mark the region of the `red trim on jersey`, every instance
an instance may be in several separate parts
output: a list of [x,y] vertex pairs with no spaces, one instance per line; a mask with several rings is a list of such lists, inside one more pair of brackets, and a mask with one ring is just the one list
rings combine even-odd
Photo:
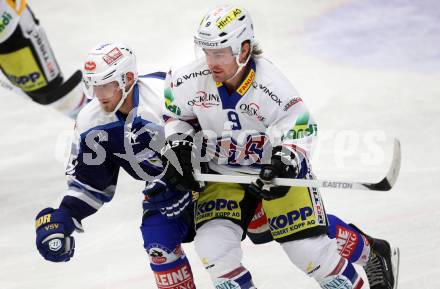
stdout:
[[220,278],[234,279],[232,278],[234,277],[245,271],[247,271],[247,269],[242,266],[224,275],[220,276]]
[[362,287],[364,283],[363,279],[361,277],[360,279],[356,285],[352,287],[354,288],[352,289],[358,289],[362,288]]
[[342,258],[340,258],[339,262],[333,271],[329,274],[326,276],[338,275],[339,275],[339,274],[342,270],[343,269],[346,262],[346,260]]

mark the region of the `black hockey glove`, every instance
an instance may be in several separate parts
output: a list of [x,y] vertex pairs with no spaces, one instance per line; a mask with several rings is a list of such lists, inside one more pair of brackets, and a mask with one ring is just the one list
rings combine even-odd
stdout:
[[166,171],[163,180],[174,190],[187,192],[190,191],[201,191],[201,186],[194,178],[193,174],[194,172],[192,162],[196,161],[195,155],[192,150],[194,145],[191,137],[186,135],[173,135],[168,138],[165,146],[161,153],[162,162]]
[[269,200],[280,198],[286,195],[290,188],[291,187],[279,186],[273,185],[273,179],[278,177],[285,178],[297,178],[299,170],[299,162],[295,154],[279,146],[273,148],[271,160],[271,164],[266,164],[262,166],[259,177],[256,181],[249,185],[249,192],[262,199]]

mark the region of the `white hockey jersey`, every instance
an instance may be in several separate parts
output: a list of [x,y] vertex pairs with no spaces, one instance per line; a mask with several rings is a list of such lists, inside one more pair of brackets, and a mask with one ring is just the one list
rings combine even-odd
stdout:
[[165,100],[168,118],[165,127],[165,136],[167,137],[175,133],[195,134],[194,124],[197,123],[208,141],[208,151],[211,158],[209,165],[211,169],[222,174],[244,173],[257,174],[262,161],[264,150],[268,151],[269,146],[284,145],[307,159],[311,151],[312,142],[317,133],[317,127],[303,101],[289,81],[272,63],[263,58],[250,59],[250,68],[247,72],[243,81],[234,92],[228,93],[224,85],[214,81],[205,62],[200,60],[178,69],[169,71],[167,75],[165,91]]

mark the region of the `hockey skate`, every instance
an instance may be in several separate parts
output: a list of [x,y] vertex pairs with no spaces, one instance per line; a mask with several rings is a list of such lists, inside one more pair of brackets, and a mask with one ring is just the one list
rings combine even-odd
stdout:
[[365,234],[354,225],[349,224],[367,238],[368,242],[370,243],[371,249],[370,257],[367,263],[364,267],[368,280],[371,289],[397,289],[398,282],[399,264],[400,253],[398,247],[392,248],[389,243],[385,240],[373,238]]

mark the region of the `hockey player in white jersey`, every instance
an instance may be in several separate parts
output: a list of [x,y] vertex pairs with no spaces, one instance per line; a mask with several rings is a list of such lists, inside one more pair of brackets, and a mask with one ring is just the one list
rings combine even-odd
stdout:
[[25,0],[0,0],[0,70],[0,87],[21,95],[41,105],[47,105],[74,119],[79,111],[87,102],[81,85],[82,79],[81,71],[76,71],[69,79],[65,80],[43,28],[27,4]]
[[[209,159],[210,170],[219,174],[259,174],[259,180],[248,186],[208,182],[198,200],[195,220],[197,228],[195,247],[216,288],[256,288],[249,272],[242,264],[242,253],[240,245],[256,207],[261,200],[272,238],[279,243],[293,264],[317,281],[322,288],[362,288],[364,283],[351,262],[338,253],[336,242],[327,236],[328,220],[320,194],[316,188],[284,187],[275,186],[272,182],[275,177],[300,178],[313,178],[309,160],[313,140],[317,133],[317,126],[310,113],[294,88],[282,73],[270,62],[262,57],[260,48],[256,45],[251,18],[247,11],[239,7],[226,5],[213,9],[202,19],[194,39],[200,58],[184,67],[170,70],[167,76],[165,100],[169,118],[165,126],[165,134],[169,145],[162,151],[162,159],[169,162],[165,177],[172,184],[178,184],[185,189],[197,189],[190,163],[197,167],[201,157],[205,160]],[[370,256],[378,257],[380,261],[371,269],[378,271],[382,282],[373,288],[388,289],[395,287],[391,263],[391,255],[388,243],[384,243],[385,250],[378,250],[377,242],[373,242]],[[207,145],[202,147],[201,134],[195,128],[195,124],[201,128]],[[173,164],[175,156],[182,166]]]
[[192,198],[191,193],[170,190],[159,178],[163,169],[158,153],[164,142],[163,100],[161,93],[166,73],[161,72],[138,76],[135,54],[127,45],[118,43],[100,44],[90,52],[84,64],[84,79],[92,99],[79,113],[75,127],[75,135],[70,159],[66,172],[68,179],[68,188],[58,208],[45,208],[36,216],[36,245],[41,255],[47,260],[55,262],[68,262],[74,253],[75,243],[71,233],[83,231],[81,220],[95,213],[106,203],[111,201],[115,192],[119,169],[123,168],[135,179],[149,181],[144,193],[146,197],[143,206],[144,211],[142,221],[141,230],[145,248],[150,258],[150,265],[155,275],[157,288],[164,289],[195,288],[190,265],[181,247],[182,242],[191,241],[193,237],[192,222],[193,213],[184,209],[191,206]]

